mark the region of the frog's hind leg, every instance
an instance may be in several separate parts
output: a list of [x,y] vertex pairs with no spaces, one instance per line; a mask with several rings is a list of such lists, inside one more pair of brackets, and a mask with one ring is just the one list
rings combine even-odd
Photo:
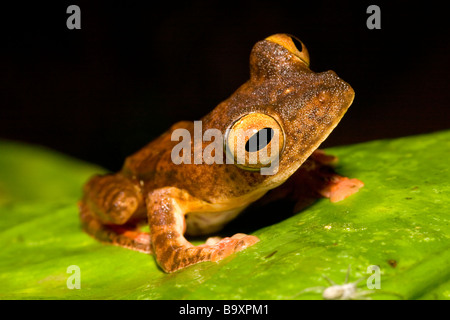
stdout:
[[140,231],[136,227],[128,226],[110,225],[102,223],[99,219],[95,218],[89,211],[89,208],[81,200],[79,204],[80,210],[80,217],[83,229],[87,234],[104,243],[108,243],[144,253],[152,253],[149,233]]
[[114,175],[95,176],[84,186],[84,197],[79,203],[81,224],[84,231],[101,242],[107,243],[146,253],[151,253],[150,235],[139,230],[132,220],[145,208],[139,188],[126,178],[116,174]]

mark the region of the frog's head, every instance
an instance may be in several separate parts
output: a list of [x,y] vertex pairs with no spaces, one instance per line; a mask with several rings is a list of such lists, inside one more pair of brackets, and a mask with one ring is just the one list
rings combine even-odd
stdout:
[[[252,50],[250,58],[250,80],[240,87],[231,97],[220,104],[211,115],[215,126],[229,131],[224,139],[229,155],[242,164],[236,165],[241,169],[251,172],[247,175],[260,187],[270,189],[282,183],[294,173],[311,154],[326,138],[339,122],[354,99],[354,90],[332,71],[316,73],[309,69],[309,56],[305,46],[297,38],[284,34],[276,34],[256,43]],[[263,150],[268,157],[260,156],[263,161],[249,162],[250,156],[256,153],[260,154]],[[253,132],[254,135],[240,135],[240,129],[244,132]],[[245,151],[238,153],[238,144],[245,147]],[[261,139],[263,132],[267,138]],[[253,147],[249,143],[254,141]],[[258,174],[262,178],[255,178]]]

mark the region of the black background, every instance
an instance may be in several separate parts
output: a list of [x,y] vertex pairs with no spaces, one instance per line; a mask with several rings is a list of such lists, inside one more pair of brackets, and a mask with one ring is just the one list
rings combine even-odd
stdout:
[[[281,32],[296,35],[306,44],[311,56],[311,69],[320,72],[332,69],[356,90],[356,98],[348,113],[323,146],[330,146],[430,132],[449,128],[449,26],[447,8],[437,2],[383,1],[306,1],[194,2],[148,1],[123,3],[82,1],[45,3],[40,2],[1,5],[1,55],[0,138],[41,144],[78,158],[99,164],[111,170],[119,170],[126,156],[140,148],[178,120],[197,120],[236,90],[249,76],[248,56],[254,43],[272,34]],[[381,30],[368,30],[366,9],[372,3],[381,7]],[[77,4],[81,9],[81,30],[67,30],[67,6]]]

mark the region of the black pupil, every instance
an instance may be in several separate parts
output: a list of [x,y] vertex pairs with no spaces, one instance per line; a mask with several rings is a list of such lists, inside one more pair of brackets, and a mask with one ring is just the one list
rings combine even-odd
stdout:
[[272,139],[274,134],[274,130],[271,128],[266,127],[260,130],[252,136],[250,138],[247,142],[245,146],[245,150],[248,152],[253,152],[258,151],[262,149],[269,144]]
[[294,44],[299,52],[303,51],[302,50],[302,45],[300,41],[294,37],[291,37],[291,38],[294,43]]

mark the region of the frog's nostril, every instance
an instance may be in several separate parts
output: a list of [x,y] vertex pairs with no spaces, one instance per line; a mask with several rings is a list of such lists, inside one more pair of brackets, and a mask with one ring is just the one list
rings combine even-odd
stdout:
[[329,97],[329,95],[327,91],[323,90],[320,93],[319,91],[318,98],[319,102],[323,103],[327,101]]

